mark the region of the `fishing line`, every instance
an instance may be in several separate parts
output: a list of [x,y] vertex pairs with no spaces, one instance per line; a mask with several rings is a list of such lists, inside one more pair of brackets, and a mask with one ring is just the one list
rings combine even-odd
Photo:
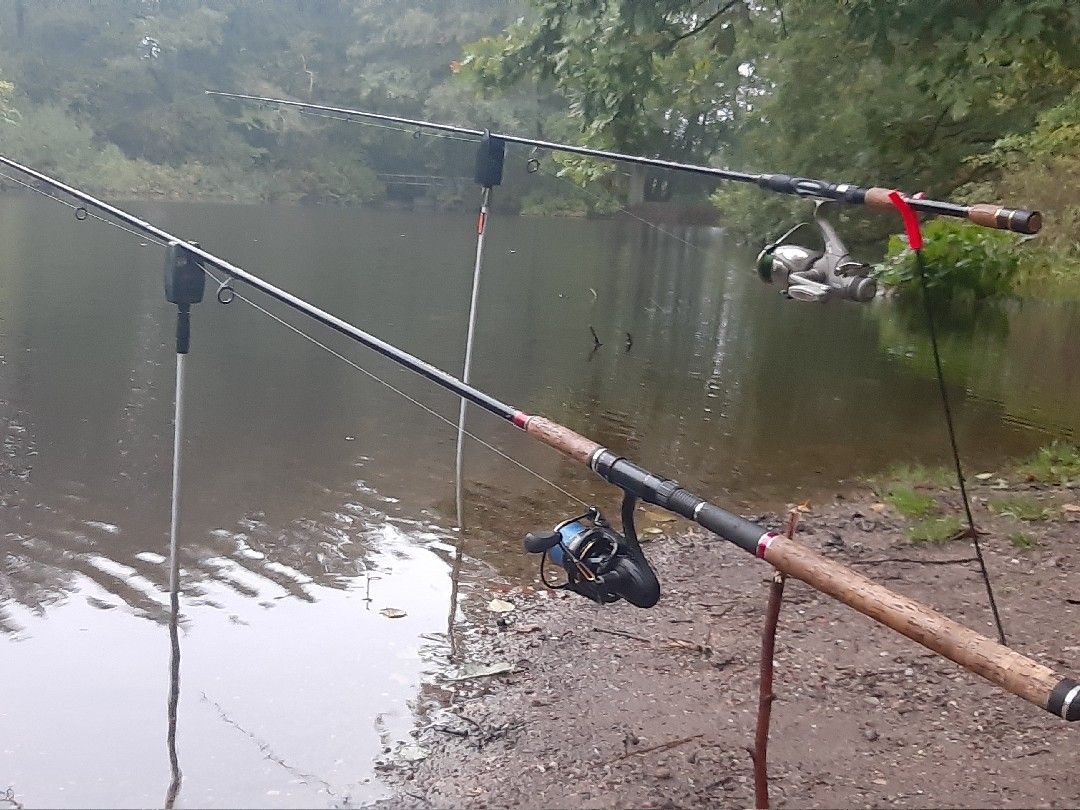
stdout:
[[[626,215],[636,220],[650,228],[699,252],[703,255],[708,255],[707,249],[687,240],[636,214],[627,208],[616,202],[617,211]],[[607,203],[610,199],[590,191],[585,187],[579,185],[569,178],[541,165],[540,171],[548,176],[567,183],[596,202]]]
[[[423,410],[458,431],[458,424],[342,354],[240,293],[234,291],[235,297],[311,343],[322,349]],[[574,502],[584,507],[589,506],[584,501],[551,480],[467,430],[463,430],[463,434],[484,447],[558,491]],[[222,286],[228,283],[204,268],[207,276]]]
[[[392,125],[360,120],[354,117],[340,116],[303,109],[297,109],[299,115],[320,118],[366,127],[379,128],[405,134],[422,134],[426,137],[470,143],[474,144],[479,143],[477,139],[436,132],[421,128],[412,130]],[[636,220],[662,234],[706,255],[708,250],[636,214],[620,204],[616,203],[618,211]],[[594,193],[552,170],[545,167],[541,162],[539,170],[545,175],[566,183],[587,196],[596,202],[607,203],[610,199]]]
[[966,488],[956,437],[954,423],[941,361],[930,289],[926,277],[923,250],[923,238],[918,217],[913,208],[898,191],[891,191],[887,197],[900,214],[903,220],[909,248],[912,252],[920,283],[935,366],[937,383],[942,404],[958,483],[964,505],[970,535],[979,565],[999,639],[1002,646],[1006,646],[1006,637],[978,536]]
[[[139,232],[113,220],[98,215],[84,206],[75,204],[71,202],[16,178],[0,170],[0,176],[5,178],[27,189],[42,195],[75,211],[77,219],[81,221],[87,218],[91,218],[99,222],[116,228],[140,240],[150,242],[160,247],[166,247],[165,243],[152,236]],[[78,216],[79,211],[84,213],[83,217]]]
[[927,321],[939,392],[943,408],[956,475],[963,502],[970,535],[985,587],[1000,643],[1006,646],[1006,638],[989,573],[986,565],[974,520],[966,487],[955,431],[954,423],[946,386],[940,354],[930,292],[925,275],[924,261],[920,250],[914,251]]
[[389,130],[405,134],[411,134],[415,137],[421,136],[477,144],[477,139],[430,131],[422,128],[410,129],[372,122],[359,120],[342,116],[338,116],[301,109],[297,112],[303,116],[308,116],[343,122],[356,125]]

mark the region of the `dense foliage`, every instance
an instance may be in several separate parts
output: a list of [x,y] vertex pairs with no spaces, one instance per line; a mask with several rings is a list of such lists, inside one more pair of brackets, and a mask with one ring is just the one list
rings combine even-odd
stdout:
[[[1,0],[0,5],[0,74],[14,86],[0,85],[0,113],[8,90],[16,112],[0,131],[5,151],[75,182],[113,193],[197,194],[243,198],[313,198],[346,202],[368,200],[382,191],[375,172],[451,175],[467,174],[470,159],[457,144],[431,139],[419,142],[395,132],[237,104],[216,103],[202,94],[210,87],[363,106],[412,116],[425,112],[482,123],[505,122],[515,108],[513,100],[485,106],[455,82],[452,66],[466,43],[502,29],[521,10],[506,0],[434,0],[420,4],[407,0],[92,0]],[[518,102],[526,110],[537,108],[535,97]]]
[[[992,300],[1008,296],[1014,291],[1019,267],[1019,257],[1016,249],[1019,239],[1015,234],[973,227],[958,221],[938,219],[923,225],[925,244],[922,252],[927,287],[950,298],[963,297],[973,301]],[[920,294],[919,276],[913,252],[909,249],[905,238],[894,234],[889,240],[886,258],[878,270],[877,279],[901,295],[911,297]]]
[[[1069,225],[1078,215],[1080,183],[1042,183],[1053,175],[1076,178],[1076,89],[1080,84],[1080,6],[1071,0],[956,2],[952,0],[788,0],[776,3],[718,0],[687,4],[666,0],[648,4],[632,0],[530,0],[535,15],[472,48],[471,61],[488,85],[506,88],[524,77],[554,86],[568,101],[583,137],[591,142],[672,157],[689,156],[756,171],[781,170],[808,176],[926,191],[930,196],[997,199],[1002,196],[1044,210],[1050,225],[1049,256],[1076,249]],[[712,196],[727,226],[759,240],[805,212],[806,203],[735,184],[721,185]],[[879,216],[862,222],[857,213],[846,232],[876,238],[895,225]]]

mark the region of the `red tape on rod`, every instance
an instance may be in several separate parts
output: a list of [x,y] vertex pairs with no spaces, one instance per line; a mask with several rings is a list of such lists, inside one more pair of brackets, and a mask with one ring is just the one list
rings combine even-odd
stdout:
[[894,190],[889,193],[889,199],[898,210],[902,216],[909,245],[912,250],[922,250],[923,242],[919,221],[915,212],[899,192]]

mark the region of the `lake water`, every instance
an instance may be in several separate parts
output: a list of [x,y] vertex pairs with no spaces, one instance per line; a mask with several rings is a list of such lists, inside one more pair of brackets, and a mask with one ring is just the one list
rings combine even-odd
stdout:
[[[185,445],[178,747],[183,779],[176,806],[340,806],[361,804],[384,795],[374,763],[408,741],[418,706],[437,698],[449,651],[447,627],[458,619],[450,581],[454,555],[454,429],[240,301],[220,306],[212,288],[194,312]],[[170,781],[166,709],[169,685],[168,546],[175,310],[162,299],[160,248],[26,194],[3,199],[0,262],[0,789],[28,806],[141,806],[162,804]],[[825,493],[896,462],[947,463],[945,434],[923,335],[888,304],[816,306],[785,301],[751,274],[752,254],[729,243],[720,229],[665,227],[667,234],[630,220],[592,222],[501,217],[496,200],[482,285],[473,382],[506,402],[547,415],[735,510],[771,507]],[[131,206],[158,223],[454,374],[460,374],[475,237],[474,215],[283,207],[142,203]],[[1076,362],[1080,308],[1027,302],[946,335],[946,358],[963,454],[972,473],[1080,428],[1080,369]],[[460,597],[486,598],[493,575],[532,579],[534,563],[519,552],[522,533],[573,514],[574,501],[480,445],[466,450],[466,550]],[[471,412],[470,429],[587,503],[616,504],[606,485],[487,414]],[[263,300],[274,312],[452,420],[458,411],[452,396]],[[594,352],[590,325],[604,345]]]

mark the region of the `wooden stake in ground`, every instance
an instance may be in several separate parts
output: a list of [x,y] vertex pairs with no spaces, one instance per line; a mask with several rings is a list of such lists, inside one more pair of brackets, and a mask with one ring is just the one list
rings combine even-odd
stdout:
[[[786,576],[777,570],[772,577],[762,638],[762,648],[760,666],[758,712],[753,748],[748,749],[754,765],[755,808],[762,810],[769,808],[767,757],[767,752],[772,703],[775,697],[773,690],[773,678],[775,639]],[[799,512],[795,508],[790,513],[785,535],[792,540],[799,518]]]

